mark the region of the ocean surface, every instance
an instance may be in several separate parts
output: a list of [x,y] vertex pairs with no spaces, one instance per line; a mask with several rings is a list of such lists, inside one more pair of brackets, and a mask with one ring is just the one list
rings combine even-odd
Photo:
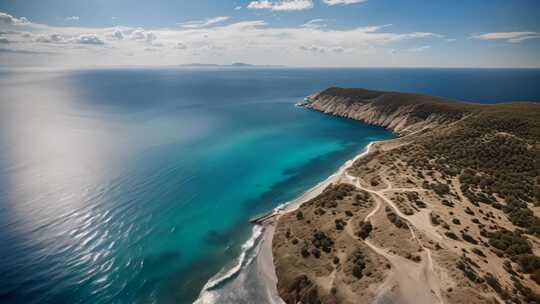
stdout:
[[[250,261],[258,233],[248,222],[251,217],[271,210],[280,204],[292,199],[332,174],[340,165],[358,153],[371,141],[392,138],[393,134],[383,129],[344,119],[332,117],[294,106],[306,96],[330,86],[355,87],[423,93],[468,101],[495,102],[518,100],[540,101],[540,70],[446,69],[190,69],[170,68],[132,69],[21,71],[0,70],[0,303],[192,303],[208,281],[218,273],[234,279]],[[254,284],[248,295],[256,294],[258,287]]]

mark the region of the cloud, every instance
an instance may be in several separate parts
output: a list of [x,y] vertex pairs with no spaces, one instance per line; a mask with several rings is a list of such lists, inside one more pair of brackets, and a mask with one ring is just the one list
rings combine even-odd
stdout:
[[0,24],[7,25],[25,25],[31,23],[25,17],[17,18],[16,18],[11,15],[1,12],[0,13]]
[[143,49],[145,52],[157,52],[160,50],[157,48],[151,47],[147,47]]
[[79,21],[80,19],[80,17],[78,16],[69,16],[65,18],[64,19],[64,20],[69,21]]
[[155,40],[157,39],[156,33],[155,35],[153,32],[148,32],[146,35],[146,41],[150,43],[151,43]]
[[114,39],[120,40],[124,39],[124,33],[123,35],[122,31],[118,30],[114,30],[114,31],[108,34],[108,36]]
[[[53,26],[44,24],[30,23],[15,30],[1,28],[2,36],[19,50],[31,52],[53,52],[62,56],[66,61],[36,60],[41,65],[74,65],[143,64],[156,65],[198,61],[202,62],[227,61],[233,62],[238,60],[269,64],[317,65],[333,65],[348,62],[375,64],[374,59],[384,57],[388,50],[401,48],[405,41],[423,41],[427,39],[445,39],[439,34],[428,32],[396,32],[386,25],[377,25],[339,29],[329,28],[322,19],[313,19],[300,26],[274,26],[262,20],[251,20],[225,24],[218,26],[164,28],[153,28],[150,32],[147,28],[122,26],[104,27]],[[18,63],[27,64],[24,58]],[[417,42],[421,45],[429,42]],[[9,64],[16,65],[16,61]]]
[[40,35],[35,38],[34,41],[39,43],[50,44],[64,44],[71,43],[76,44],[97,45],[101,45],[106,44],[101,38],[94,34],[82,34],[75,36],[69,36],[63,35],[56,33],[53,34],[45,35]]
[[307,46],[303,46],[303,45],[299,47],[300,50],[309,52],[318,53],[325,53],[329,52],[342,53],[346,51],[346,49],[340,46],[334,46],[330,47],[313,45]]
[[312,29],[322,28],[327,26],[328,25],[323,22],[326,20],[322,19],[313,19],[307,22],[300,26],[307,28],[314,28]]
[[314,52],[322,53],[326,52],[326,48],[324,47],[313,45],[309,46],[305,46],[303,45],[298,48],[303,51]]
[[251,1],[247,7],[249,9],[265,9],[275,11],[296,11],[305,10],[313,8],[313,2],[310,0],[285,0],[277,1],[261,0],[256,1]]
[[44,35],[40,35],[35,38],[35,41],[41,43],[64,43],[65,41],[64,37],[63,37],[59,34],[55,34]]
[[339,5],[344,5],[355,4],[365,2],[367,2],[367,0],[323,0],[324,3],[330,6]]
[[157,39],[157,35],[152,32],[148,32],[143,29],[139,28],[132,31],[130,37],[131,40],[142,41],[144,41],[150,43]]
[[202,20],[200,20],[190,21],[182,23],[178,23],[179,26],[186,28],[202,28],[226,21],[230,19],[230,16],[219,16],[217,17],[209,18]]
[[81,44],[96,45],[101,45],[105,44],[103,40],[97,36],[95,35],[89,34],[91,35],[81,35],[76,38],[73,40],[71,40],[75,43]]
[[540,38],[540,32],[494,32],[490,33],[472,35],[471,38],[475,39],[486,40],[505,40],[512,43],[519,43],[523,41],[531,39]]
[[4,37],[0,37],[0,44],[8,44],[9,42],[9,40],[8,39]]
[[241,6],[237,6],[233,9],[236,10],[240,10],[243,8]]
[[187,45],[182,42],[177,42],[175,46],[174,44],[174,48],[177,49],[183,50],[187,49]]

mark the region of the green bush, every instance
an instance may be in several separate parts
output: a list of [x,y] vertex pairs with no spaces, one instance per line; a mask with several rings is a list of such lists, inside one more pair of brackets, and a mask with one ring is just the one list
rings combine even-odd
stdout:
[[511,256],[515,256],[521,254],[528,254],[532,253],[532,251],[529,243],[520,233],[516,231],[512,232],[507,230],[502,230],[500,231],[488,233],[489,240],[489,244],[494,247],[505,252],[507,254]]
[[362,221],[360,224],[360,228],[357,234],[360,238],[365,239],[368,237],[373,228],[372,223],[371,225],[370,221],[364,222]]
[[524,273],[531,273],[540,270],[540,257],[536,256],[532,254],[524,254],[518,256],[516,262],[520,265],[521,269]]

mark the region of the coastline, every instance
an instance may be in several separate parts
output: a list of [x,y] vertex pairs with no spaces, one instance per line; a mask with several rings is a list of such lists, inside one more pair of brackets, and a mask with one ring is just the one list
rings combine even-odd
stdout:
[[297,198],[291,201],[282,204],[277,207],[269,214],[261,216],[262,221],[255,223],[263,227],[262,237],[260,244],[259,252],[256,257],[256,266],[257,270],[260,274],[267,292],[268,298],[272,300],[271,304],[281,304],[285,302],[279,296],[277,289],[277,284],[278,280],[276,274],[272,251],[272,242],[277,221],[282,215],[295,211],[304,203],[312,199],[321,194],[324,189],[331,184],[339,182],[344,176],[347,169],[357,160],[367,156],[372,152],[373,145],[383,141],[372,141],[357,155],[353,158],[347,161],[333,174],[305,192]]
[[[353,158],[342,164],[336,172],[306,191],[297,198],[279,205],[267,214],[263,214],[249,221],[253,226],[252,236],[242,245],[242,252],[231,268],[223,269],[212,277],[201,290],[199,296],[194,303],[199,304],[212,304],[229,300],[228,295],[220,295],[215,288],[224,285],[231,285],[232,289],[237,285],[245,284],[248,276],[253,280],[257,280],[257,285],[262,295],[260,301],[272,304],[281,304],[285,303],[278,294],[277,287],[278,280],[275,268],[272,249],[272,244],[277,221],[281,216],[295,211],[304,203],[320,195],[326,187],[331,184],[340,182],[342,178],[346,178],[345,172],[354,162],[372,152],[373,145],[382,141],[371,141]],[[224,293],[229,294],[229,290]]]
[[[502,303],[502,298],[511,296],[503,290],[514,289],[515,298],[536,299],[533,282],[523,275],[519,281],[503,266],[509,263],[504,256],[493,251],[487,242],[497,238],[497,234],[489,235],[483,228],[490,218],[500,219],[492,230],[514,228],[514,223],[506,223],[496,207],[480,219],[474,215],[485,213],[471,193],[463,194],[463,186],[470,191],[471,185],[462,183],[463,172],[458,178],[450,170],[462,169],[459,159],[454,162],[438,164],[429,153],[435,151],[446,157],[451,154],[453,145],[440,147],[434,137],[439,136],[443,143],[466,142],[469,133],[482,132],[496,143],[506,139],[509,134],[481,128],[491,128],[490,119],[507,124],[510,119],[499,113],[522,114],[524,105],[503,105],[495,110],[486,109],[481,105],[460,107],[452,103],[420,95],[376,92],[380,98],[376,100],[366,99],[373,92],[360,89],[346,89],[332,88],[337,92],[321,93],[310,105],[298,104],[334,116],[344,117],[384,127],[397,133],[397,138],[370,142],[358,155],[342,164],[337,171],[296,198],[278,206],[270,212],[251,219],[254,231],[260,229],[248,263],[243,263],[244,252],[239,259],[241,266],[231,277],[215,276],[221,280],[241,281],[248,284],[228,283],[216,293],[234,293],[233,301],[219,301],[227,298],[220,296],[220,300],[204,303],[247,303],[245,299],[262,303],[290,303],[318,298],[334,302],[340,299],[348,303],[356,303],[360,298],[367,302],[432,303],[460,303],[475,296],[475,303]],[[367,219],[367,236],[363,231],[357,244],[358,234],[351,228],[360,220],[361,230]],[[474,158],[485,143],[476,141],[471,153]],[[242,289],[254,285],[255,297],[249,297]],[[474,271],[472,266],[497,261],[486,268]],[[385,107],[397,95],[402,98],[397,100],[398,107]],[[481,125],[471,124],[470,117],[476,113]],[[370,202],[378,205],[368,213],[366,209]],[[351,103],[351,98],[360,98],[364,103]],[[514,164],[509,164],[499,171],[514,169]],[[467,127],[473,128],[471,132],[459,133]],[[257,273],[249,279],[245,280],[247,273]],[[497,203],[497,197],[492,197],[489,202]],[[532,113],[529,124],[535,126]],[[531,156],[520,158],[531,162]],[[513,143],[515,147],[525,147],[519,143]],[[490,170],[490,165],[479,168]],[[451,230],[459,231],[461,238]],[[320,248],[330,255],[321,254]],[[331,245],[320,245],[324,241]],[[484,284],[488,280],[495,284]],[[366,161],[356,162],[364,157]],[[298,209],[303,214],[295,214]]]

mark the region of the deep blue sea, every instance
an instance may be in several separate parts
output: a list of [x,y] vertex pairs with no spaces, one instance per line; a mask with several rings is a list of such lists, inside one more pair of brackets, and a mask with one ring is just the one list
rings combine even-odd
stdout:
[[294,106],[306,96],[331,86],[354,87],[424,93],[467,101],[492,102],[519,100],[540,101],[540,70],[444,69],[199,69],[157,68],[45,71],[0,71],[0,303],[191,303],[212,276],[235,261],[253,232],[248,219],[297,196],[328,176],[372,141],[394,137],[389,131],[354,121],[332,117]]

